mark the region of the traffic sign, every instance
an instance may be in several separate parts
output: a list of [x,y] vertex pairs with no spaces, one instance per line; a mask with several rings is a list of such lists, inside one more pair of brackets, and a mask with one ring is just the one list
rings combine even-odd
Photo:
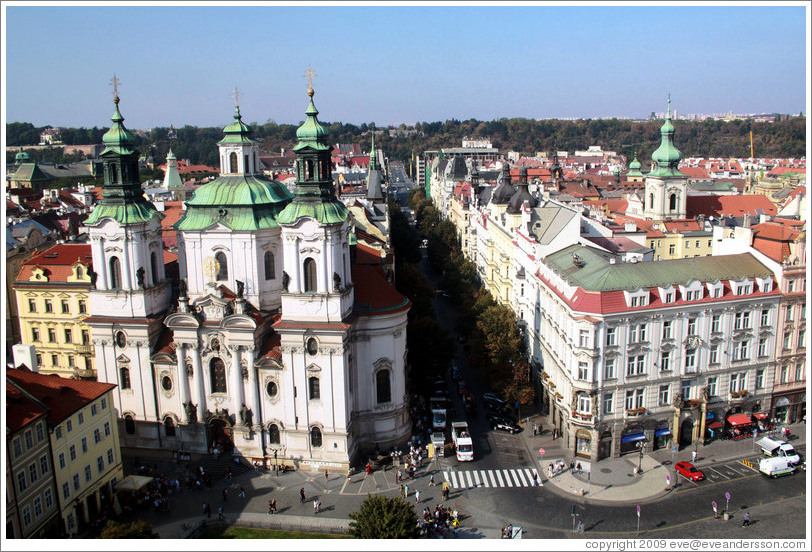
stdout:
[[715,511],[717,507],[717,503],[714,501],[712,501],[712,507],[713,507]]
[[677,445],[672,445],[671,451],[673,452],[677,452]]
[[725,493],[725,497],[728,501],[729,500],[731,495],[729,494],[731,493],[727,492]]
[[640,517],[641,513],[641,507],[638,505],[636,509],[637,509],[637,514],[638,518]]
[[668,484],[670,484],[671,479],[670,476],[671,475],[666,475],[666,479]]
[[539,450],[539,454],[543,456],[545,454],[545,450],[544,448],[540,448]]

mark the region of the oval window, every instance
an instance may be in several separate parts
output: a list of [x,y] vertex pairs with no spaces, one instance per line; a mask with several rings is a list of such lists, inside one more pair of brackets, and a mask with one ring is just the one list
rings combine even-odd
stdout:
[[271,397],[275,397],[276,396],[278,392],[278,388],[276,382],[272,381],[269,381],[266,387],[267,394]]
[[161,381],[162,388],[166,391],[170,391],[172,388],[172,381],[170,377],[168,376],[164,376]]
[[119,331],[116,335],[115,340],[117,345],[122,348],[126,346],[126,336],[123,331]]
[[314,338],[310,338],[307,342],[307,350],[308,354],[313,355],[315,355],[318,351],[318,346],[317,342]]

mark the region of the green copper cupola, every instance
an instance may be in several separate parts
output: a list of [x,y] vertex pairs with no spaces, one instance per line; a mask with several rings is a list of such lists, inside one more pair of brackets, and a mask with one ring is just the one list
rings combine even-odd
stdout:
[[[156,215],[161,216],[153,204],[145,198],[140,181],[138,163],[139,154],[134,144],[134,137],[123,124],[124,119],[119,109],[120,99],[115,87],[114,92],[115,111],[111,119],[113,124],[103,137],[105,148],[100,155],[104,169],[104,181],[101,201],[90,214],[85,224],[91,226],[96,224],[105,218],[111,218],[122,224],[136,224],[146,222]],[[114,86],[118,83],[114,76]]]
[[679,163],[682,157],[680,152],[674,145],[673,141],[674,131],[674,127],[671,122],[670,107],[671,100],[669,96],[665,122],[661,128],[661,143],[657,150],[652,154],[652,169],[649,176],[686,176],[678,170]]
[[277,220],[281,224],[292,224],[303,217],[309,217],[326,224],[338,223],[347,220],[349,211],[343,203],[336,198],[332,175],[331,147],[328,142],[328,130],[319,123],[317,116],[318,112],[313,101],[314,91],[311,85],[307,92],[310,99],[306,113],[306,120],[297,130],[298,143],[293,147],[296,157],[296,184],[293,201],[281,212]]

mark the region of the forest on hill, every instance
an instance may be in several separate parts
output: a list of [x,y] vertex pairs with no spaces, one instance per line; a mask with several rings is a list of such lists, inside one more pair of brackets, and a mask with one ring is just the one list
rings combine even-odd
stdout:
[[[359,143],[363,151],[368,151],[373,131],[377,145],[390,158],[406,162],[423,151],[461,146],[462,138],[490,138],[494,146],[503,152],[518,151],[526,155],[552,151],[553,147],[565,151],[584,150],[591,145],[598,145],[608,151],[615,151],[631,160],[635,155],[642,161],[648,160],[660,143],[661,120],[636,121],[623,119],[539,120],[520,118],[504,118],[490,121],[450,119],[444,122],[417,123],[412,133],[406,126],[379,128],[374,124],[321,123],[329,130],[330,143]],[[754,157],[803,157],[806,150],[806,117],[799,116],[779,116],[774,123],[746,120],[723,121],[715,119],[700,121],[675,121],[674,143],[685,157],[750,157],[750,131],[753,132]],[[163,163],[170,145],[178,159],[188,159],[194,164],[219,166],[217,143],[223,136],[221,127],[187,126],[175,129],[170,141],[170,127],[157,127],[136,135],[138,150],[152,155],[158,165]],[[38,161],[68,162],[77,160],[65,154],[71,144],[100,143],[106,128],[60,128],[65,147],[29,151]],[[250,123],[254,139],[260,142],[264,154],[276,154],[283,148],[290,150],[296,142],[296,125],[271,123]],[[7,146],[37,145],[40,133],[47,127],[36,127],[29,123],[13,122],[6,126]],[[14,152],[7,152],[7,162],[13,162]],[[401,131],[390,137],[389,128]]]

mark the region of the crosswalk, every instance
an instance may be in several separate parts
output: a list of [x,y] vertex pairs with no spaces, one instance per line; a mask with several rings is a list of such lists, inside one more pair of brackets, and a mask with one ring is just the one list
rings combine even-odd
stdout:
[[541,485],[541,477],[535,468],[521,468],[519,469],[496,469],[484,470],[444,471],[444,477],[451,487],[456,488],[501,487],[535,487],[534,474]]

